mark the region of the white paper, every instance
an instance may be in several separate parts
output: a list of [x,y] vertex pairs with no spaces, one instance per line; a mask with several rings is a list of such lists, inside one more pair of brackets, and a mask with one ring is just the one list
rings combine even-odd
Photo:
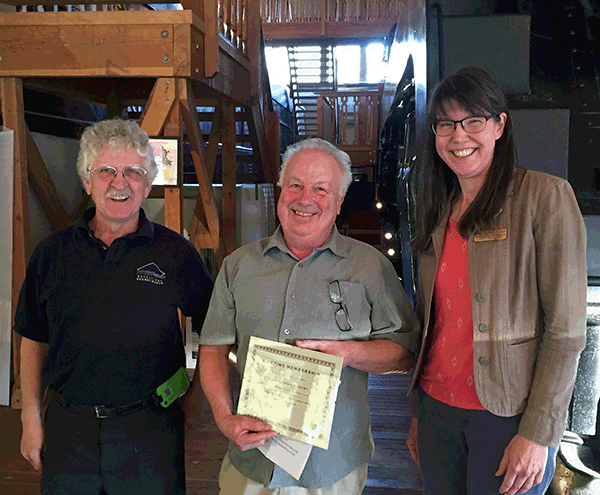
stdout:
[[313,446],[281,435],[276,435],[266,441],[264,445],[257,448],[269,459],[298,480],[302,473]]

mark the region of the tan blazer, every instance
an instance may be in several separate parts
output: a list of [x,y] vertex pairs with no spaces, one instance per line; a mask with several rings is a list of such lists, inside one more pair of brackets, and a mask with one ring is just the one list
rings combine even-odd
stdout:
[[[472,300],[474,347],[474,377],[478,397],[485,408],[498,416],[513,416],[524,411],[519,431],[521,435],[542,445],[557,446],[564,431],[568,406],[572,392],[579,356],[585,344],[587,279],[585,226],[571,186],[564,180],[543,173],[518,169],[512,182],[505,205],[498,214],[493,228],[469,237],[469,276]],[[448,217],[448,213],[434,231],[432,246],[420,259],[418,313],[424,328],[423,343],[433,325],[432,297],[434,280],[442,250]],[[411,391],[415,385],[426,349],[422,347],[417,361]]]

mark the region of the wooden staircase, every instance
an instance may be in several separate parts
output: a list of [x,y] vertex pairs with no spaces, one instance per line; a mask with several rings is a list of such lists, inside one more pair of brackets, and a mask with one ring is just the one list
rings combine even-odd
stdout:
[[322,45],[318,46],[288,46],[288,58],[290,70],[291,93],[296,121],[296,136],[300,139],[317,136],[317,101],[319,94],[323,91],[332,91],[335,87],[335,75],[333,53],[331,45]]

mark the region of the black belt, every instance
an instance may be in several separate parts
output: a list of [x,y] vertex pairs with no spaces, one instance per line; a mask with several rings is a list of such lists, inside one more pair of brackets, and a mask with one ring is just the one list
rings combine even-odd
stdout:
[[59,395],[55,393],[54,397],[59,404],[66,409],[85,416],[98,419],[113,418],[120,417],[145,408],[156,403],[156,398],[154,394],[147,399],[138,401],[127,405],[115,407],[99,406],[92,406],[76,405],[68,403]]

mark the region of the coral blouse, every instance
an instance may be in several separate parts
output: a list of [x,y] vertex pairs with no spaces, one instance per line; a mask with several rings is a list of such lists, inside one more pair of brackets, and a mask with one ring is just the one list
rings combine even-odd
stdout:
[[458,231],[456,222],[449,218],[442,252],[434,284],[434,325],[427,341],[427,353],[425,362],[419,377],[419,384],[428,395],[444,403],[458,408],[484,410],[476,392],[473,375],[473,327],[471,295],[468,266],[468,240],[463,238]]

